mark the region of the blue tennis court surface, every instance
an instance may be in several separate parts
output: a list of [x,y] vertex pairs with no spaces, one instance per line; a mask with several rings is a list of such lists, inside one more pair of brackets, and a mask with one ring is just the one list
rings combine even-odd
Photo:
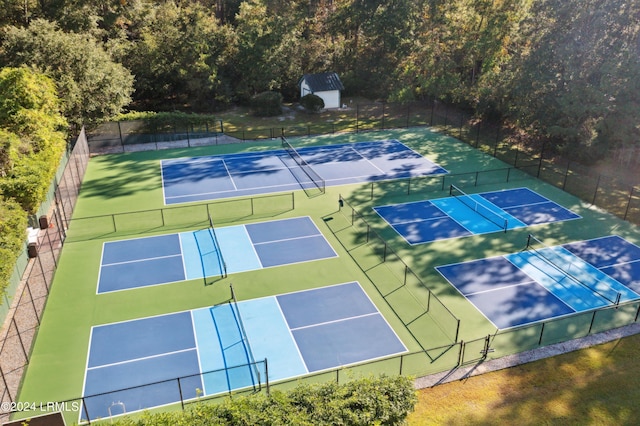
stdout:
[[[83,396],[91,420],[144,409],[180,401],[180,392],[185,400],[254,386],[259,371],[247,365],[252,359],[259,361],[268,360],[270,381],[277,381],[314,372],[367,361],[406,352],[406,348],[356,281],[321,288],[175,313],[92,327]],[[186,376],[178,388],[175,378]],[[87,420],[83,410],[80,420]],[[149,383],[155,383],[141,388],[135,387]],[[119,389],[129,389],[110,393]]]
[[449,197],[438,199],[374,207],[375,211],[398,233],[411,245],[427,243],[432,241],[501,231],[535,225],[576,219],[580,216],[527,188],[518,188],[476,194],[460,197]]
[[[172,204],[295,190],[312,187],[314,183],[284,149],[264,152],[161,160],[161,166],[165,204]],[[380,141],[312,147],[303,147],[296,150],[300,155],[325,182],[327,186],[331,186],[426,175],[448,173],[445,169],[430,161],[397,140]]]
[[462,263],[440,266],[436,268],[446,279],[499,329],[504,329],[610,305],[640,298],[640,248],[617,235],[571,243],[560,246],[548,247]]
[[337,257],[336,253],[309,216],[243,225],[216,228],[217,244],[211,229],[109,242],[104,243],[97,292],[101,293],[222,275],[223,271],[233,273]]

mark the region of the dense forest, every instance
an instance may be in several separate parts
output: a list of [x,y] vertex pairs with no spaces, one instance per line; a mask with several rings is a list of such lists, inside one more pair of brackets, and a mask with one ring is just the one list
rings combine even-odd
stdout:
[[500,120],[545,137],[583,157],[597,156],[605,149],[636,142],[640,131],[640,2],[621,0],[197,0],[152,1],[136,0],[4,0],[0,13],[1,34],[0,59],[3,66],[29,66],[52,78],[57,85],[64,115],[73,123],[106,119],[123,110],[180,110],[211,112],[248,101],[253,95],[265,91],[279,91],[286,101],[296,101],[298,79],[306,72],[338,71],[349,95],[360,95],[379,100],[398,101],[433,98],[468,109],[483,119]]

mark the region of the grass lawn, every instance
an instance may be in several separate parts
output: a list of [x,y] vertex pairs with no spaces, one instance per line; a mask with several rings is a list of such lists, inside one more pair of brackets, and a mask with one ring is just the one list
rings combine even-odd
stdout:
[[408,425],[430,425],[507,424],[530,425],[552,424],[575,425],[627,425],[636,424],[640,415],[640,406],[637,402],[640,397],[640,363],[636,360],[640,342],[640,334],[589,348],[503,370],[472,377],[466,380],[448,383],[419,391],[419,402],[415,410],[408,418]]

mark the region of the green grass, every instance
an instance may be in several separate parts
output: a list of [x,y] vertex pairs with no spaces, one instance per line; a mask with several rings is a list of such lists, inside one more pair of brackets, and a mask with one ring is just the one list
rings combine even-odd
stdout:
[[526,364],[418,391],[419,401],[414,412],[407,418],[410,426],[429,425],[484,425],[507,424],[530,425],[552,424],[573,425],[634,425],[640,416],[640,406],[637,402],[640,397],[640,365],[637,361],[640,336],[636,335],[585,349]]
[[[414,353],[404,358],[357,367],[359,373],[393,372],[402,366],[404,374],[418,376],[450,369],[458,363],[459,345],[452,343],[450,318],[442,306],[434,302],[428,316],[423,311],[430,297],[435,297],[460,320],[460,338],[468,342],[469,348],[481,347],[485,336],[492,335],[497,357],[536,347],[539,339],[540,327],[497,335],[494,327],[437,273],[434,266],[518,251],[525,246],[527,233],[532,232],[550,244],[617,234],[638,243],[635,227],[608,214],[591,208],[573,196],[527,176],[514,175],[505,183],[503,172],[485,173],[471,192],[526,186],[579,213],[584,219],[524,229],[437,242],[410,247],[370,210],[372,206],[447,196],[446,185],[432,180],[402,181],[328,188],[323,196],[307,197],[302,190],[294,193],[295,208],[266,206],[261,214],[250,215],[227,201],[191,204],[183,210],[171,210],[171,224],[162,226],[145,213],[135,219],[140,224],[127,229],[136,216],[117,216],[124,230],[110,233],[107,223],[82,222],[79,218],[107,215],[163,208],[159,159],[279,148],[278,141],[265,140],[260,142],[149,152],[103,155],[91,159],[50,295],[20,395],[20,401],[57,401],[79,397],[82,391],[91,326],[95,325],[209,306],[229,299],[229,283],[233,283],[238,299],[243,300],[358,280],[411,352],[430,349],[427,353]],[[196,280],[96,295],[100,257],[103,241],[177,232],[201,228],[205,217],[196,211],[207,206],[225,219],[216,224],[222,226],[296,216],[310,216],[338,254],[339,258],[235,274],[209,285]],[[478,170],[506,170],[506,164],[448,136],[421,127],[405,130],[320,136],[290,140],[295,146],[316,145],[396,138],[451,172],[446,182],[469,185]],[[338,209],[339,194],[348,199],[420,279],[402,283],[403,265],[398,260],[382,263],[377,255],[385,245],[363,244],[361,229],[349,226],[349,220]],[[584,319],[556,323],[553,332],[544,336],[546,343],[576,336],[575,329]],[[596,328],[628,322],[628,311],[620,314],[602,315],[595,323]],[[476,350],[469,350],[465,362],[477,357]],[[77,421],[77,414],[69,413],[67,422]],[[326,373],[321,378],[335,378],[336,373]]]

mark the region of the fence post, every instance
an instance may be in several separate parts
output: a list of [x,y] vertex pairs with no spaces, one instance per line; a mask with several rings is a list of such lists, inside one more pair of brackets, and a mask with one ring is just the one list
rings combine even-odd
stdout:
[[120,142],[123,150],[124,152],[124,143],[122,134],[121,125],[119,121],[117,123],[118,127],[119,135]]
[[632,186],[629,193],[628,202],[625,211],[624,218],[622,219],[627,220],[627,216],[629,211],[635,187]]
[[568,175],[570,166],[570,161],[567,161],[567,166],[565,172],[564,180],[563,181],[562,190],[565,190],[566,184],[568,179]]
[[382,121],[381,130],[384,130],[385,126],[385,103],[383,100],[382,105]]
[[598,189],[599,189],[599,185],[601,180],[602,174],[599,174],[598,177],[594,193],[591,205],[595,205]]
[[12,319],[15,329],[16,329],[16,333],[21,346],[26,360],[26,361],[25,365],[29,363],[29,359],[28,354],[25,347],[16,322],[15,320],[15,316],[14,315]]
[[542,343],[542,341],[545,325],[547,323],[543,322],[541,328],[538,344],[539,347]]
[[5,389],[6,387],[7,393],[7,394],[9,397],[10,402],[14,402],[14,398],[12,397],[11,392],[7,383],[4,373],[0,366],[0,378],[1,376]]

